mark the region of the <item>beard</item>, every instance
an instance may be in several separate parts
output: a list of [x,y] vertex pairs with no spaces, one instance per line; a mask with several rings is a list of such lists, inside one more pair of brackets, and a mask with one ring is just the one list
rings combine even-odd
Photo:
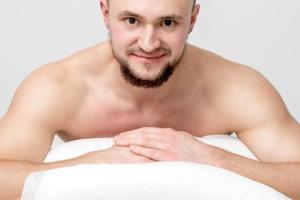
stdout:
[[150,80],[146,79],[142,79],[138,77],[133,73],[128,65],[121,65],[120,69],[121,71],[122,76],[126,82],[134,86],[146,88],[155,88],[159,87],[163,85],[163,83],[167,82],[173,73],[175,67],[168,64],[159,75],[155,77],[155,79]]
[[[140,78],[137,74],[133,72],[131,67],[127,61],[116,54],[112,45],[112,51],[115,58],[118,62],[120,65],[120,71],[122,76],[125,81],[133,86],[147,88],[156,88],[161,86],[168,81],[171,76],[173,75],[173,73],[182,57],[183,53],[183,51],[179,58],[174,60],[173,62],[169,61],[168,63],[164,65],[161,72],[157,74],[154,78],[150,79],[146,79]],[[131,49],[126,50],[126,55],[129,56],[133,54],[135,52],[141,52],[146,53],[141,49],[137,50]],[[166,54],[171,54],[171,51],[167,48],[160,48],[155,51],[158,52],[162,52]],[[145,64],[143,65],[147,68],[151,68],[151,64]]]

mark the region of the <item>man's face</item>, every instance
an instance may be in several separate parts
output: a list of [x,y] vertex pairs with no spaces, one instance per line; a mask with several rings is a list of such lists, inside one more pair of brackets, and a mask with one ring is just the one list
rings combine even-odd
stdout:
[[192,27],[191,18],[192,12],[192,0],[187,0],[110,0],[108,20],[108,25],[111,38],[111,43],[114,55],[120,64],[124,79],[133,85],[147,88],[152,87],[158,87],[168,80],[183,54],[184,49],[188,35]]

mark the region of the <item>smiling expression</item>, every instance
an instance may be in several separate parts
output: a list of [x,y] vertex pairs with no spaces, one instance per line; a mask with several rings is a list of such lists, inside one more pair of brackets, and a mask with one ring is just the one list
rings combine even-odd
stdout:
[[102,9],[106,25],[109,30],[111,40],[110,40],[113,52],[116,59],[120,64],[122,74],[126,81],[136,86],[149,87],[157,87],[161,85],[169,79],[177,65],[183,55],[188,35],[192,29],[200,7],[195,6],[192,12],[193,2],[189,0],[159,0],[155,1],[151,0],[111,0],[108,7],[102,2]]

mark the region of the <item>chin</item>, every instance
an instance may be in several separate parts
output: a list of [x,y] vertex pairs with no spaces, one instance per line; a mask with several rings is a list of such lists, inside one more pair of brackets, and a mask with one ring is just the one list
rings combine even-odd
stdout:
[[167,65],[151,65],[147,66],[143,64],[138,64],[140,65],[130,65],[130,69],[134,74],[137,77],[144,80],[153,80],[159,77],[163,72],[166,69]]
[[124,65],[120,68],[124,79],[129,83],[132,85],[140,87],[149,88],[155,88],[159,87],[168,80],[171,75],[172,75],[174,68],[173,68],[167,64],[164,67],[163,65],[157,66],[148,66],[149,70],[145,65],[139,65],[131,63],[128,63],[128,65]]

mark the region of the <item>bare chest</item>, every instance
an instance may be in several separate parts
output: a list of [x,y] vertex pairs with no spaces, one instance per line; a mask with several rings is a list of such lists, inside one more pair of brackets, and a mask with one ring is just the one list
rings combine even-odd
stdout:
[[100,106],[95,106],[95,104],[87,104],[81,108],[81,109],[69,123],[66,132],[61,136],[67,140],[84,138],[103,137],[111,137],[119,134],[122,132],[136,129],[142,127],[149,127],[172,128],[179,131],[184,131],[196,136],[201,136],[213,134],[227,134],[231,131],[222,123],[222,119],[215,114],[213,110],[208,109],[202,110],[195,105],[191,104],[174,106],[167,109],[157,108],[150,109],[146,111],[142,111],[134,109],[128,109],[123,105],[119,103],[113,103],[105,103]]

